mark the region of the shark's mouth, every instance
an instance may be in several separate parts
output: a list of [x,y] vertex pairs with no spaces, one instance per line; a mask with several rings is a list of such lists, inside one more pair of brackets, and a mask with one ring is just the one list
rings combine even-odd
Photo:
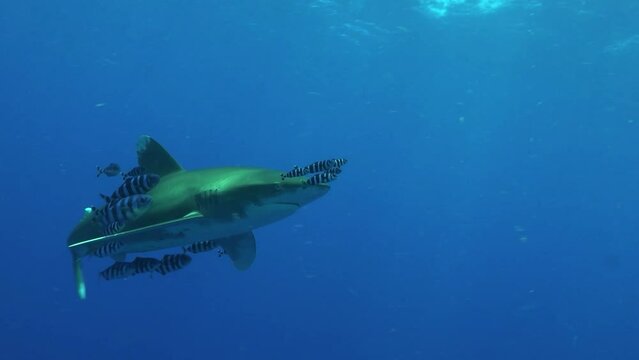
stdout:
[[273,203],[273,204],[282,205],[293,206],[298,207],[298,208],[302,206],[298,203],[290,202],[278,202],[277,203]]

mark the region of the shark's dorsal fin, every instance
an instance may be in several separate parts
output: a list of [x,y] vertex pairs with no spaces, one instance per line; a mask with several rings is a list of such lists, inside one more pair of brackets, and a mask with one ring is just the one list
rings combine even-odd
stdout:
[[256,247],[254,234],[250,232],[240,234],[220,239],[215,240],[224,250],[225,254],[229,255],[235,267],[239,270],[246,270],[251,266],[256,256]]
[[137,145],[138,164],[148,172],[162,176],[177,172],[184,170],[175,159],[157,142],[149,136],[144,135],[139,138]]

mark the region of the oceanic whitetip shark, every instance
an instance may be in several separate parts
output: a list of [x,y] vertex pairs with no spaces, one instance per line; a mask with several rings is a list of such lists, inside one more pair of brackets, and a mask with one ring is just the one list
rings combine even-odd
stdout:
[[215,240],[229,256],[237,269],[244,270],[250,267],[256,257],[256,248],[253,230],[291,215],[301,207],[325,195],[330,188],[327,184],[309,184],[304,177],[283,177],[281,171],[261,168],[231,167],[186,170],[158,143],[150,137],[142,135],[137,144],[138,164],[149,172],[160,176],[160,182],[147,193],[153,198],[150,207],[140,216],[128,223],[116,234],[104,236],[100,224],[95,222],[88,211],[72,231],[66,244],[71,251],[77,293],[83,300],[87,295],[81,264],[82,258],[94,254],[96,250],[114,241],[121,245],[112,257],[121,262],[127,254],[153,251],[190,245],[199,241]]

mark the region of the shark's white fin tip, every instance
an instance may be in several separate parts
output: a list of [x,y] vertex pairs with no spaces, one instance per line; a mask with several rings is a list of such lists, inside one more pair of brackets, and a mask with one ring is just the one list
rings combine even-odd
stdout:
[[217,240],[216,241],[224,250],[225,254],[229,255],[235,267],[241,271],[246,270],[251,266],[255,259],[256,255],[256,247],[254,234],[250,232],[240,234]]

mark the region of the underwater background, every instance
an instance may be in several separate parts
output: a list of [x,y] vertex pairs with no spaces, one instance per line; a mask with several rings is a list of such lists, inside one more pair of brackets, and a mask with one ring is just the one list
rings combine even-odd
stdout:
[[[0,2],[0,120],[2,256],[0,263],[0,345],[3,359],[639,359],[639,94],[639,3],[635,1],[413,0],[306,0],[26,1]],[[258,257],[249,271],[237,272],[226,257],[202,256],[182,271],[166,276],[142,276],[120,281],[103,281],[97,275],[111,260],[87,259],[84,267],[88,297],[84,302],[76,298],[66,238],[87,207],[118,185],[114,179],[96,178],[95,167],[114,161],[128,167],[135,165],[135,143],[141,134],[153,135],[186,169],[228,165],[257,166],[286,170],[321,158],[344,157],[350,161],[327,195],[288,218],[255,231]]]

